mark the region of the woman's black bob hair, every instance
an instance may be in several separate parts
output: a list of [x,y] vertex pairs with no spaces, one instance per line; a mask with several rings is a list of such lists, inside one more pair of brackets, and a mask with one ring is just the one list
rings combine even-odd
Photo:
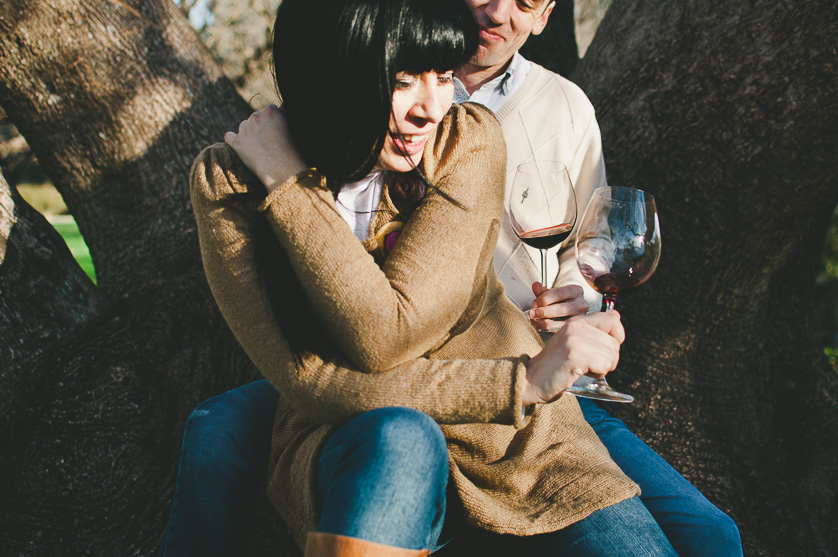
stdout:
[[274,30],[273,58],[275,80],[282,99],[291,133],[297,147],[307,164],[325,175],[333,191],[368,174],[377,161],[389,126],[393,88],[397,72],[416,74],[433,70],[441,73],[455,69],[471,58],[477,49],[478,30],[471,11],[463,0],[283,0],[278,10]]

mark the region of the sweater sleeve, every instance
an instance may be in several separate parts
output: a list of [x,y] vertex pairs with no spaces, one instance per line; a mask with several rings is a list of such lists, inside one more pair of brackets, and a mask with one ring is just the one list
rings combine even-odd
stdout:
[[403,363],[386,372],[374,374],[361,372],[327,341],[318,354],[296,353],[288,343],[273,313],[267,283],[259,267],[253,239],[258,232],[255,220],[261,218],[249,198],[262,187],[227,146],[220,144],[205,150],[193,164],[190,182],[192,202],[198,229],[203,265],[214,297],[228,325],[252,361],[286,399],[305,416],[319,423],[339,423],[358,413],[378,407],[398,405],[423,411],[441,423],[474,423],[489,422],[522,425],[522,379],[526,369],[527,356],[494,360],[432,360],[417,358]]
[[444,342],[467,308],[475,288],[489,270],[502,207],[505,166],[505,146],[497,119],[487,109],[473,105],[454,106],[426,147],[422,165],[429,182],[434,186],[411,216],[395,246],[381,267],[368,255],[341,218],[325,189],[307,187],[306,175],[297,176],[273,192],[264,204],[268,219],[288,256],[313,308],[329,334],[344,354],[364,371],[383,371],[423,355]]

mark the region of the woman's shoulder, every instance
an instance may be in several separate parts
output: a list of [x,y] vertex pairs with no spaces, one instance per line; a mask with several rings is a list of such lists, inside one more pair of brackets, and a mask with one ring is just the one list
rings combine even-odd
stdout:
[[454,104],[440,124],[434,137],[426,148],[423,164],[425,175],[430,179],[435,175],[443,174],[466,160],[476,158],[485,159],[487,164],[492,165],[501,160],[505,165],[506,157],[506,148],[500,124],[493,112],[484,106],[474,103]]
[[478,103],[467,102],[460,104],[454,104],[446,116],[440,128],[444,132],[454,136],[458,141],[467,141],[484,146],[498,143],[503,145],[503,137],[500,123],[493,111]]
[[[230,146],[222,142],[208,146],[202,150],[193,162],[190,173],[190,189],[193,197],[197,195],[211,199],[221,199],[234,194],[247,193],[254,188],[254,182],[258,184],[258,181],[241,160]],[[262,193],[264,195],[264,187]]]

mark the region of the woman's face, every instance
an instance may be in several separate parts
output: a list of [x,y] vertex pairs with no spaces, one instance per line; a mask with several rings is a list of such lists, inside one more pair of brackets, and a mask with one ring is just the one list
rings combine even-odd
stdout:
[[392,111],[390,119],[389,130],[375,168],[400,172],[407,172],[417,165],[421,160],[426,142],[444,116],[452,105],[454,92],[453,72],[438,74],[432,71],[416,75],[401,72],[397,74],[392,100]]

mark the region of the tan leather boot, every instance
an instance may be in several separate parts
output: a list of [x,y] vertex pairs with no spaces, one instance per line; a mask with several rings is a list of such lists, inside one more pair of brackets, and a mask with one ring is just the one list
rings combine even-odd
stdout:
[[310,532],[307,536],[307,542],[305,548],[304,557],[426,557],[430,554],[428,550],[413,550],[390,546],[364,540],[357,538],[317,532]]

